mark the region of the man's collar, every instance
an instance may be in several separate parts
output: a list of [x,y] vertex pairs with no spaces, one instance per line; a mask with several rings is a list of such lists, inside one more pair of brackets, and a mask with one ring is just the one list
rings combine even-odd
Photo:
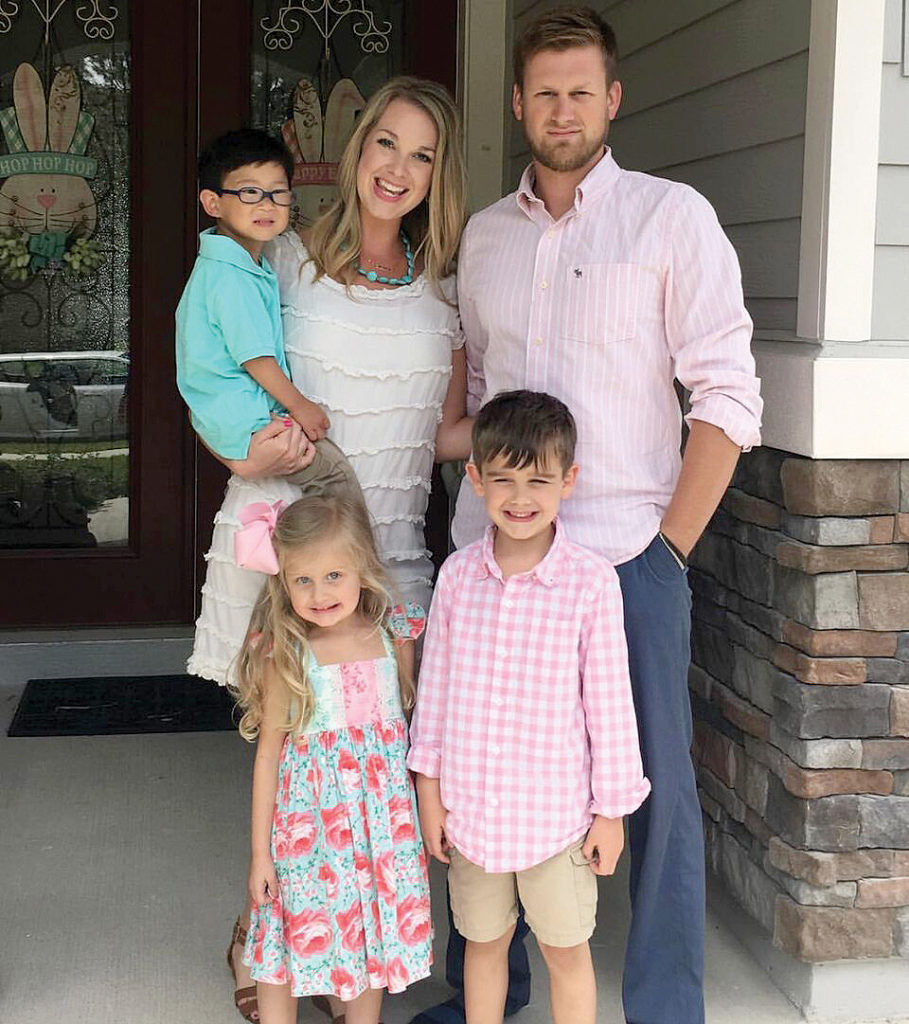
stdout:
[[213,227],[203,230],[200,234],[199,255],[205,258],[220,262],[227,263],[245,271],[266,276],[272,276],[272,271],[264,256],[261,257],[261,263],[257,263],[245,248],[229,236],[220,234]]
[[[614,184],[621,172],[612,155],[610,147],[606,146],[602,157],[591,169],[575,189],[574,209],[577,213],[593,202]],[[534,209],[543,206],[542,200],[535,195],[535,167],[532,162],[525,170],[521,178],[516,194],[517,204],[525,214],[532,217]]]
[[[562,550],[565,538],[564,528],[558,516],[554,521],[555,533],[552,543],[544,556],[531,570],[517,575],[528,575],[549,588],[556,584],[562,565]],[[503,574],[494,554],[494,541],[497,527],[491,525],[486,528],[480,549],[476,573],[477,579],[485,579],[490,575],[504,583]]]

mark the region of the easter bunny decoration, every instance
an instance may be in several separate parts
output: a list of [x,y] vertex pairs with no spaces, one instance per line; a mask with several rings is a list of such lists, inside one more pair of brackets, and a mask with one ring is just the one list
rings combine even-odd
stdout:
[[0,189],[0,233],[21,232],[26,236],[30,271],[41,269],[50,261],[61,261],[74,240],[89,237],[96,227],[96,201],[87,181],[96,175],[97,161],[84,155],[94,124],[93,116],[80,110],[81,100],[79,83],[73,68],[65,65],[55,73],[47,100],[40,75],[31,64],[23,63],[17,68],[13,83],[14,106],[0,111],[0,122],[9,152],[0,156],[0,178],[6,178]]
[[338,161],[353,131],[356,120],[366,103],[354,82],[347,78],[339,80],[332,89],[326,105],[324,121],[318,91],[313,80],[305,76],[298,81],[293,100],[294,117],[283,125],[282,134],[294,157],[295,166],[292,184],[296,200],[294,208],[294,227],[310,226],[335,198]]

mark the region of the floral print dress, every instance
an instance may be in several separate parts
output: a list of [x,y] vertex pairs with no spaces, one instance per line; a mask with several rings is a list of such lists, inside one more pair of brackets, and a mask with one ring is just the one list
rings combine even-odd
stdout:
[[286,739],[280,762],[271,849],[281,896],[254,909],[243,959],[255,980],[275,984],[291,983],[293,996],[332,994],[348,1002],[370,987],[399,992],[430,973],[432,935],[427,864],[419,830],[414,789],[406,766],[407,728],[400,701],[396,662],[391,637],[417,638],[426,618],[418,605],[395,608],[383,637],[385,656],[374,660],[321,665],[310,655],[307,671],[316,698],[315,711],[304,732]]

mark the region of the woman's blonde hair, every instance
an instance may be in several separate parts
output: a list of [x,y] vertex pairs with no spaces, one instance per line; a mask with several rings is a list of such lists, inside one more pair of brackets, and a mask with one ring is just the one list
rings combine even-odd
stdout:
[[[385,629],[391,603],[391,586],[377,554],[367,511],[362,502],[335,496],[314,496],[300,499],[285,509],[278,519],[272,539],[281,569],[277,575],[268,577],[252,614],[248,631],[238,657],[237,678],[238,705],[244,710],[239,725],[240,734],[250,742],[256,737],[263,719],[266,669],[271,664],[273,678],[282,689],[287,711],[286,731],[296,734],[303,730],[314,712],[314,695],[306,670],[310,645],[308,635],[310,625],[295,614],[289,595],[284,567],[291,552],[320,543],[340,540],[347,545],[360,577],[361,590],[357,611],[381,630]],[[413,682],[402,659],[400,644],[394,643],[402,700],[405,707],[413,706]]]
[[431,81],[409,76],[401,76],[389,80],[374,93],[367,103],[340,160],[338,172],[338,197],[312,227],[307,244],[310,256],[316,268],[316,280],[324,274],[341,281],[359,263],[361,242],[357,172],[364,141],[377,124],[392,101],[401,99],[423,110],[432,119],[438,133],[429,191],[424,200],[404,217],[402,225],[415,252],[422,251],[425,273],[431,281],[438,282],[453,273],[457,251],[466,216],[466,174],[461,139],[460,114],[445,87]]

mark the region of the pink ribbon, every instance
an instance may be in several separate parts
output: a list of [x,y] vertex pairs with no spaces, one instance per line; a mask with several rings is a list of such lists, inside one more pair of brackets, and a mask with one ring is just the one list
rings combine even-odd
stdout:
[[278,559],[273,545],[272,536],[278,518],[288,504],[284,501],[279,500],[271,504],[260,502],[252,503],[241,509],[238,515],[242,525],[234,534],[235,561],[239,567],[275,576],[279,571]]

